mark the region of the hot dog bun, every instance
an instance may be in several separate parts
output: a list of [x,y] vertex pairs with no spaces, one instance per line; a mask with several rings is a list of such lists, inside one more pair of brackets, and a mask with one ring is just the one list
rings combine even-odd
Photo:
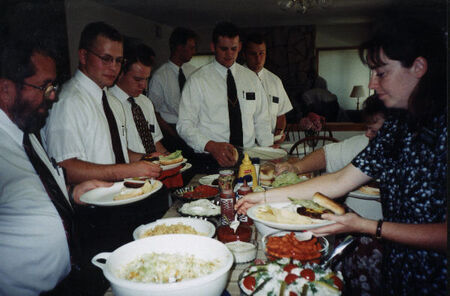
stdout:
[[313,196],[313,201],[318,204],[328,209],[337,215],[342,215],[345,213],[345,209],[340,205],[335,202],[326,196],[318,192],[316,192]]

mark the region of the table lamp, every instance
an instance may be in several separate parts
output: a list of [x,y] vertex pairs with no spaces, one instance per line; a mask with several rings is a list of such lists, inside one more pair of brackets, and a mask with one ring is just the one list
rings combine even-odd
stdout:
[[357,110],[359,110],[359,98],[361,97],[365,97],[365,93],[364,89],[362,85],[357,85],[355,86],[354,86],[350,95],[351,98],[357,98]]

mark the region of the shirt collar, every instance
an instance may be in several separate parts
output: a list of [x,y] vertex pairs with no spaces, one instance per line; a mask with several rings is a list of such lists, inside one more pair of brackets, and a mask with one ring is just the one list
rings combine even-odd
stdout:
[[[261,78],[264,74],[265,70],[264,66],[257,74],[255,71],[255,75],[256,73],[258,77]],[[254,71],[250,69],[246,63],[243,65],[243,66],[248,69],[254,72]]]
[[23,132],[7,115],[1,108],[0,110],[0,129],[3,129],[6,133],[10,135],[11,138],[15,141],[21,146],[22,146],[23,138],[24,133]]
[[97,102],[101,103],[102,101],[102,92],[107,90],[106,86],[102,89],[91,79],[80,70],[78,69],[73,77],[78,80],[83,87]]
[[116,85],[115,85],[108,90],[118,99],[122,102],[122,103],[127,101],[127,100],[130,96],[118,86]]
[[235,75],[236,62],[229,68],[224,67],[223,65],[216,61],[218,60],[214,59],[213,62],[213,64],[215,68],[220,74],[222,77],[226,78],[227,73],[228,69],[230,69],[234,77]]
[[176,72],[177,76],[179,72],[179,69],[182,68],[178,66],[170,60],[168,62],[169,66],[172,70]]

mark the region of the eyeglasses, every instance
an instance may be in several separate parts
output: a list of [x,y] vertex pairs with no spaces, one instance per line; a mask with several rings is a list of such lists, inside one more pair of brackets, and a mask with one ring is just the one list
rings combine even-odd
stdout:
[[98,54],[89,49],[86,49],[86,50],[94,55],[100,59],[101,59],[104,65],[112,65],[114,61],[118,64],[122,65],[123,64],[125,63],[126,59],[123,57],[119,57],[114,59],[112,56],[108,55],[101,56]]
[[55,91],[56,92],[59,86],[56,82],[51,82],[50,84],[43,86],[38,86],[24,82],[20,83],[23,85],[29,86],[44,92],[44,98],[49,99],[53,91]]

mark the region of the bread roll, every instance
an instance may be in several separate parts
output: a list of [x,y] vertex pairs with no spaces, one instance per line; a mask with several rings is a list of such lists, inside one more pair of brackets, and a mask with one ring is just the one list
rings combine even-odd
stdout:
[[160,159],[159,163],[162,165],[168,165],[177,163],[183,161],[183,159],[184,159],[182,155],[178,157],[177,158],[168,160],[166,159]]
[[239,156],[237,149],[234,147],[233,148],[233,155],[235,160],[235,164],[238,160]]
[[274,168],[269,166],[265,166],[260,169],[259,180],[261,185],[268,186],[270,186],[275,178],[274,173]]
[[328,209],[337,215],[342,215],[345,213],[345,209],[340,205],[335,202],[326,196],[318,192],[316,192],[313,196],[313,201],[318,204]]

